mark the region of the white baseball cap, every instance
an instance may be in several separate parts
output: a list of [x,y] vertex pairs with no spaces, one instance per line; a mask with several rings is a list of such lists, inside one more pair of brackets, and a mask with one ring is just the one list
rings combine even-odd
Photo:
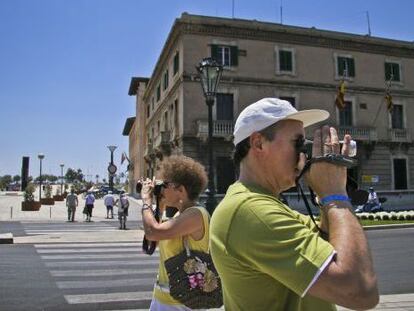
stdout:
[[276,98],[264,98],[248,106],[241,112],[236,121],[233,136],[234,134],[234,144],[236,145],[251,135],[255,132],[260,131],[271,125],[283,120],[297,120],[303,122],[303,126],[306,127],[325,120],[329,117],[329,112],[324,110],[314,109],[298,111],[287,101]]

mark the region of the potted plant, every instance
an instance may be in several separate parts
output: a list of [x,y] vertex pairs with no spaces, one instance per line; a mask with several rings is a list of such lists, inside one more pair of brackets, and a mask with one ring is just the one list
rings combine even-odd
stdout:
[[22,211],[37,211],[39,210],[41,206],[40,202],[34,200],[34,196],[33,194],[35,190],[35,187],[33,183],[29,183],[25,189],[24,196],[24,200],[21,205],[22,207]]
[[52,197],[52,186],[50,184],[46,184],[45,187],[45,198],[42,198],[41,200],[41,204],[46,205],[54,205],[54,199]]
[[63,195],[62,195],[59,187],[57,187],[56,190],[56,192],[54,196],[53,197],[54,201],[63,201],[64,199]]

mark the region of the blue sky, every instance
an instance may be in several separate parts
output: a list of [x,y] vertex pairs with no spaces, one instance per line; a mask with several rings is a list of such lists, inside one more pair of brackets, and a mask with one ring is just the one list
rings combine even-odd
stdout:
[[[119,168],[121,152],[128,150],[128,139],[122,135],[125,118],[134,115],[134,98],[127,95],[131,76],[149,77],[153,69],[174,20],[184,12],[195,14],[226,17],[232,17],[232,0],[164,0],[0,0],[0,174],[20,174],[22,156],[30,156],[30,175],[37,176],[39,171],[38,153],[45,153],[43,171],[48,174],[60,175],[59,163],[64,163],[66,167],[81,168],[86,175],[105,175],[110,156],[107,145],[118,145],[114,159]],[[407,0],[381,1],[283,0],[283,24],[293,25],[360,34],[366,34],[368,30],[365,11],[369,11],[372,36],[414,41],[413,1]],[[251,19],[280,23],[280,1],[263,0],[258,1],[234,0],[234,18]]]

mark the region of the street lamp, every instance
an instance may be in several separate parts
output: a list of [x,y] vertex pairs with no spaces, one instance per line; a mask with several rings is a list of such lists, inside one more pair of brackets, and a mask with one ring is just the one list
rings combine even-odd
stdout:
[[61,170],[61,195],[63,195],[63,172],[64,164],[60,164]]
[[39,155],[38,153],[38,158],[40,161],[40,167],[39,184],[39,202],[41,202],[41,198],[42,182],[42,161],[44,158],[45,157],[44,154],[40,153]]
[[206,103],[208,107],[208,162],[209,167],[208,174],[209,179],[208,184],[208,189],[206,190],[208,197],[206,203],[207,209],[211,215],[216,207],[215,191],[214,174],[213,151],[213,143],[212,139],[213,135],[213,130],[212,107],[213,107],[219,82],[222,74],[222,66],[213,59],[211,58],[204,58],[197,67],[196,67],[200,77]]
[[108,167],[109,177],[109,186],[111,191],[113,191],[113,179],[115,174],[117,170],[117,168],[114,164],[113,161],[113,154],[117,146],[109,145],[111,146],[107,146],[111,153],[111,159],[110,163]]

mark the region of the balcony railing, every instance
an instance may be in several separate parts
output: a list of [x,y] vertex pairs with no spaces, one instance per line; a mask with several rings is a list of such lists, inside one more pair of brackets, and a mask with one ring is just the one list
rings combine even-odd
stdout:
[[367,141],[376,141],[378,140],[377,133],[375,128],[363,127],[362,127],[361,127],[339,126],[338,133],[338,134],[341,139],[345,134],[350,134],[354,140]]
[[390,141],[393,142],[410,142],[412,141],[410,131],[409,129],[389,129],[388,132],[388,136]]
[[[217,121],[213,121],[213,137],[223,137],[227,139],[231,138],[232,134],[233,136],[234,125],[233,121],[221,120],[215,120]],[[198,120],[197,123],[197,137],[203,138],[204,139],[208,137],[208,122],[204,120]]]
[[170,131],[162,131],[155,139],[155,146],[153,147],[157,148],[160,147],[160,146],[165,144],[169,144],[170,140]]

